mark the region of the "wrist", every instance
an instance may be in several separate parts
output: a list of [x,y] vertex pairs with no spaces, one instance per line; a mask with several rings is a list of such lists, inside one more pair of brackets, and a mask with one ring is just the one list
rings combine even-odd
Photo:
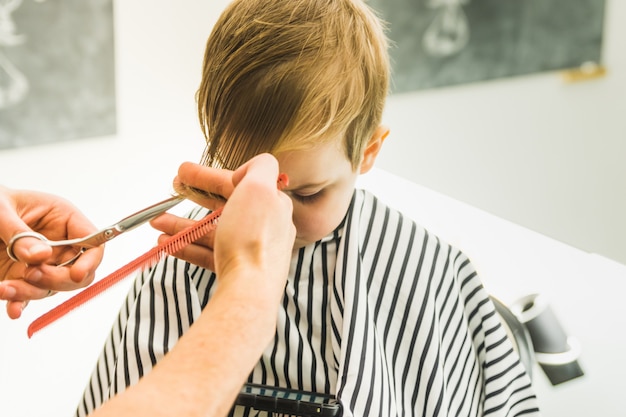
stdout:
[[218,278],[217,291],[229,292],[229,297],[235,299],[248,300],[259,306],[273,306],[277,307],[283,295],[286,282],[287,270],[283,271],[275,267],[264,267],[256,266],[239,265],[217,274]]

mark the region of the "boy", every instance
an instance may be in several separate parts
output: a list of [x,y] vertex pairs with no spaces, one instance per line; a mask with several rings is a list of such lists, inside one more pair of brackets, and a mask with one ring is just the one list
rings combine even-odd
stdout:
[[[387,45],[379,20],[360,0],[236,0],[223,12],[207,42],[201,84],[197,95],[200,120],[208,144],[202,164],[231,170],[262,151],[274,154],[291,181],[284,191],[293,199],[296,238],[289,277],[278,318],[276,337],[250,375],[252,382],[335,394],[342,401],[345,416],[513,415],[538,413],[529,379],[501,325],[484,289],[466,257],[367,193],[354,188],[356,177],[371,168],[388,132],[380,125],[389,76]],[[215,277],[203,255],[211,244],[205,240],[168,259],[138,277],[102,354],[77,414],[85,415],[112,396],[138,381],[167,353],[198,316],[215,289]],[[169,235],[186,222],[166,215],[152,224]],[[200,207],[189,216],[199,220],[208,211]],[[236,407],[231,415],[248,415],[250,410]]]

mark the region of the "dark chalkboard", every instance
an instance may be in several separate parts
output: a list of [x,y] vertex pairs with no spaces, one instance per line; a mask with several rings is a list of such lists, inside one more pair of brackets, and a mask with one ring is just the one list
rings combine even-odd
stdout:
[[0,0],[0,149],[107,135],[116,132],[114,56],[113,9],[112,0]]
[[400,92],[433,88],[568,68],[575,68],[586,62],[601,63],[605,0],[368,0],[368,4],[387,22],[392,43],[391,53],[393,72],[393,91]]

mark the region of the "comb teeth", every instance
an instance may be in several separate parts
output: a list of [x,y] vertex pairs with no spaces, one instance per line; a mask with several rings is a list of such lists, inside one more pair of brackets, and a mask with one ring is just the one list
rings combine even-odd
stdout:
[[41,316],[31,323],[27,331],[29,339],[39,331],[106,290],[136,271],[154,266],[165,255],[170,255],[177,252],[206,234],[215,228],[222,210],[221,208],[214,211],[193,225],[182,230],[165,241],[92,285]]
[[208,233],[215,228],[222,210],[220,209],[214,211],[195,224],[174,235],[161,245],[162,247],[160,251],[161,255],[166,254],[170,255],[179,251],[185,247]]

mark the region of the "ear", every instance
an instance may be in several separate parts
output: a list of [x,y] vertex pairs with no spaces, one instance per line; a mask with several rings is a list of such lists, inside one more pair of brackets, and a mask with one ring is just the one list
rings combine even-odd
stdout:
[[389,133],[389,129],[383,125],[377,127],[374,133],[365,148],[359,172],[360,174],[364,174],[368,172],[373,166],[385,139]]

